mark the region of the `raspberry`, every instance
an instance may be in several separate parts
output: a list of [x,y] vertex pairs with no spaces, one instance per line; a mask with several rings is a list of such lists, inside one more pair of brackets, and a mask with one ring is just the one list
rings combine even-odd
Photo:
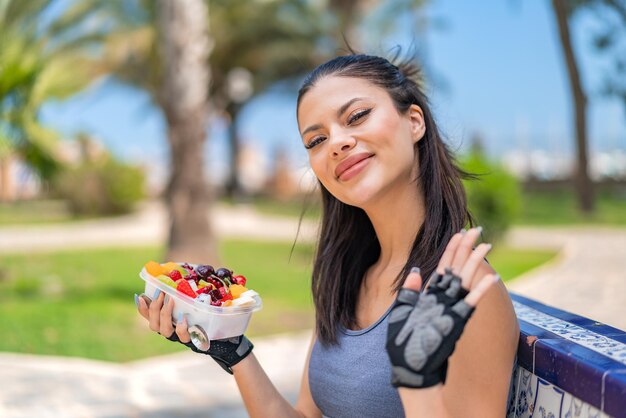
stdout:
[[216,281],[215,282],[219,283],[219,286],[217,287],[221,287],[226,286],[226,287],[230,286],[231,283],[229,279],[226,277],[211,276],[212,279]]
[[182,279],[182,274],[177,270],[172,270],[168,275],[172,280],[177,281],[181,279]]
[[235,284],[243,286],[246,284],[247,280],[244,276],[240,275],[236,275],[238,276],[234,276],[231,281]]
[[184,277],[189,280],[193,280],[196,282],[197,282],[201,279],[200,278],[196,272],[192,270],[187,273],[189,274]]
[[209,293],[211,296],[212,300],[217,301],[221,300],[222,299],[222,295],[219,289],[212,289],[214,290],[210,290]]
[[217,288],[223,287],[224,286],[224,282],[214,277],[209,277],[211,278],[207,278],[207,281],[212,284]]
[[199,294],[209,294],[209,292],[213,289],[209,286],[204,286],[206,287],[199,288],[197,292]]
[[226,287],[221,287],[218,289],[221,294],[221,298],[227,297],[226,296],[228,293],[228,291]]

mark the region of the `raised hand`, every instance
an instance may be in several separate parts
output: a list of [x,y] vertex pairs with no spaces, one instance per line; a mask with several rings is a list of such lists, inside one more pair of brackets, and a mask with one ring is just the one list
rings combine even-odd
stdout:
[[388,334],[386,347],[392,366],[392,384],[397,387],[424,388],[445,382],[447,371],[448,359],[453,352],[456,344],[477,303],[490,287],[499,280],[499,276],[490,274],[483,278],[474,286],[471,286],[479,266],[491,247],[487,244],[481,244],[472,251],[473,246],[480,234],[480,229],[476,228],[463,233],[456,234],[449,243],[436,271],[430,278],[427,289],[422,294],[418,291],[421,287],[421,277],[417,268],[411,271],[398,295],[389,316]]

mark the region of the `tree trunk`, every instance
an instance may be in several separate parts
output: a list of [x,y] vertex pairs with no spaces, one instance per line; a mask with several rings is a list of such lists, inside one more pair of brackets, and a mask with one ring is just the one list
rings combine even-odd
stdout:
[[583,89],[571,41],[567,19],[568,15],[565,0],[552,0],[552,5],[558,25],[560,40],[566,63],[572,94],[574,101],[577,154],[577,165],[575,177],[575,187],[578,194],[579,206],[582,212],[587,213],[591,213],[594,208],[594,196],[593,185],[589,176],[588,167],[587,137],[586,128],[586,105],[587,99]]
[[9,155],[4,157],[0,157],[0,202],[12,202],[15,198],[15,193],[14,180],[12,176],[12,166],[13,158]]
[[167,121],[171,157],[169,181],[165,196],[170,218],[167,260],[212,263],[216,261],[217,254],[215,241],[209,222],[209,212],[210,200],[203,170],[203,153],[206,136],[208,99],[207,95],[209,79],[208,59],[210,47],[208,35],[208,11],[203,0],[160,0],[159,5],[159,19],[162,54],[164,65],[164,79],[160,89],[159,99]]
[[230,122],[228,130],[228,142],[231,156],[229,168],[229,174],[225,184],[225,195],[232,200],[238,200],[241,196],[241,186],[239,177],[240,145],[239,139],[236,128],[236,122],[241,105],[231,102],[226,109],[230,117]]

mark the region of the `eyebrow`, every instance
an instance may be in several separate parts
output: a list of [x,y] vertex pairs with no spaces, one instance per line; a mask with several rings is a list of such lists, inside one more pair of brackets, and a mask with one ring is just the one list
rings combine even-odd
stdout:
[[[344,104],[338,109],[337,113],[337,117],[339,117],[354,103],[358,101],[363,100],[363,98],[359,97],[357,97],[350,100]],[[303,136],[307,133],[311,131],[314,131],[319,129],[322,128],[322,124],[315,124],[306,128],[301,134],[301,136]]]

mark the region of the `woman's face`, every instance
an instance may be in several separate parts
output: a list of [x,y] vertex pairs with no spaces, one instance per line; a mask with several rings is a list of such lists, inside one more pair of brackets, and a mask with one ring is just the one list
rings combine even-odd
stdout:
[[404,114],[400,115],[387,91],[361,78],[329,76],[319,80],[302,98],[298,110],[298,123],[303,142],[308,151],[310,164],[316,176],[331,194],[344,203],[363,208],[386,195],[391,195],[395,192],[402,193],[408,186],[415,190],[414,182],[418,173],[414,144],[423,137],[425,130],[422,110],[415,104]]

